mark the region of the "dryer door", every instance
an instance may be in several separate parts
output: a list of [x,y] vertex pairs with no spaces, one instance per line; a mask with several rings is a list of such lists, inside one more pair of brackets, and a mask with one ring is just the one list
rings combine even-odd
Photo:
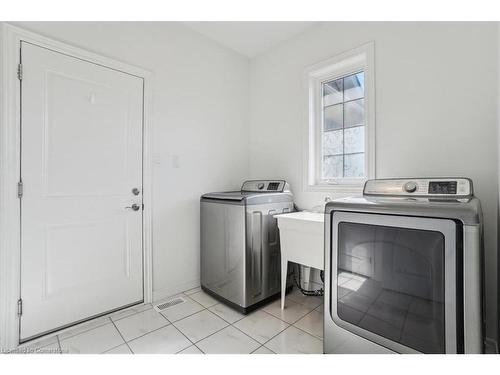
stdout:
[[456,246],[456,223],[451,220],[334,211],[331,219],[332,241],[331,245],[330,314],[335,324],[355,334],[400,353],[420,352],[425,353],[457,353]]

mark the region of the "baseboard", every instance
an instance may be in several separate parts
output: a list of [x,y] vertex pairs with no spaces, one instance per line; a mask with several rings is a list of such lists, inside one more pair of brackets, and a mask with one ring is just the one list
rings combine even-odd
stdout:
[[153,302],[156,302],[166,298],[183,292],[190,289],[200,286],[200,280],[196,279],[188,282],[177,284],[173,286],[164,289],[158,290],[153,290]]

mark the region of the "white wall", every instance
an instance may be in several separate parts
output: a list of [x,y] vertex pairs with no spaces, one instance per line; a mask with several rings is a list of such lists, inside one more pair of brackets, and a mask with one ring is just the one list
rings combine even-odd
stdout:
[[320,203],[326,194],[304,192],[302,186],[302,135],[304,126],[303,71],[305,67],[371,41],[375,41],[376,129],[376,174],[377,178],[413,176],[467,176],[473,179],[477,196],[482,200],[485,224],[487,303],[487,335],[495,339],[497,335],[496,233],[497,223],[498,139],[497,135],[498,67],[498,25],[492,23],[324,23],[282,44],[272,51],[251,61],[251,127],[250,162],[251,178],[285,178],[290,182],[299,208],[309,208]]
[[[248,124],[248,59],[204,37],[179,23],[117,23],[23,22],[16,25],[97,53],[148,69],[153,72],[153,155],[154,163],[153,190],[153,288],[156,297],[168,295],[199,285],[199,196],[204,192],[239,188],[241,181],[247,177],[249,169],[246,135]],[[173,165],[178,157],[178,169]]]

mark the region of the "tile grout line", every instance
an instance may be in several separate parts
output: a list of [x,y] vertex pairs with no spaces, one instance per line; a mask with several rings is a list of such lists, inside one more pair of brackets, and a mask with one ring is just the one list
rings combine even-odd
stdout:
[[[169,321],[171,326],[173,327],[182,335],[192,344],[191,346],[195,346],[196,348],[202,352],[202,354],[206,354],[195,343],[188,337],[177,327],[176,327],[174,323],[184,319],[195,314],[208,309],[193,299],[191,298],[183,292],[181,294],[185,295],[189,300],[193,301],[203,307],[203,309],[199,311],[177,320],[175,322],[168,319],[161,313],[159,314],[161,315],[168,321]],[[189,348],[190,346],[183,349],[173,354],[178,354],[183,351]]]
[[[135,312],[129,315],[127,315],[118,319],[115,320],[118,321],[119,321],[130,317],[138,314],[149,310],[154,308],[153,307],[152,304],[148,304],[152,306],[150,308]],[[114,323],[114,321],[110,314],[110,316],[108,316]]]
[[[230,326],[229,322],[227,325],[220,329],[219,329],[216,331],[201,339],[194,342],[188,338],[188,340],[192,342],[195,345],[205,339],[221,331],[229,326]],[[206,308],[204,309],[206,310],[213,314],[222,320],[226,323],[228,322],[219,317],[215,314],[210,311]],[[171,324],[182,333],[182,331],[177,327],[176,327],[174,323]],[[199,313],[203,311],[204,310],[200,311],[199,312]],[[178,322],[181,320],[177,321]],[[193,313],[192,315],[194,315]],[[187,339],[187,336],[186,337]]]
[[260,346],[248,354],[253,354],[254,353],[258,350],[263,347],[262,343]]
[[295,320],[292,322],[288,322],[281,318],[273,314],[263,310],[263,311],[272,316],[283,321],[284,322],[290,325],[292,325],[299,321],[300,320],[311,312],[315,310],[314,309],[301,316],[296,320]]
[[[81,323],[81,327],[83,328],[85,324],[91,325],[95,321],[96,323],[99,319],[103,319],[103,323],[107,318],[113,322],[114,322],[111,316],[116,313],[120,311],[115,312]],[[79,335],[100,327],[110,323],[104,323],[93,327],[89,327],[80,332],[71,335],[61,340],[64,341],[68,339]],[[54,334],[58,336],[67,332],[71,332],[72,329],[77,329],[80,324],[70,327],[68,327],[67,331],[56,331]],[[146,309],[141,311],[135,312],[131,314],[116,320],[118,321],[127,318],[145,311],[150,309]],[[131,309],[135,308],[138,306],[136,305],[129,308]],[[143,306],[148,305],[152,305],[150,304],[144,304]],[[121,311],[126,311],[128,310],[126,309]],[[47,336],[50,337],[52,336]]]
[[[275,337],[283,332],[291,326],[291,324],[282,320],[283,319],[278,318],[271,314],[261,309],[262,310],[255,310],[257,311],[261,311],[268,315],[281,321],[288,325],[287,326],[286,328],[280,331],[263,343],[261,343],[254,338],[250,336],[244,332],[236,326],[233,327],[244,333],[251,338],[256,341],[263,346]],[[270,349],[266,347],[266,348],[270,350]],[[256,351],[258,349],[257,347]]]
[[[319,337],[300,328],[294,325],[299,321],[313,312],[317,312],[316,310],[320,305],[315,307],[292,323],[290,323],[275,315],[264,310],[265,306],[258,310],[287,324],[287,327],[271,337],[263,343],[261,343],[234,325],[249,316],[251,314],[245,315],[234,321],[232,323],[225,319],[221,316],[210,310],[210,309],[219,304],[225,306],[224,304],[219,301],[209,306],[205,306],[191,297],[184,292],[178,293],[189,301],[193,301],[203,308],[198,311],[183,317],[175,321],[171,321],[162,313],[158,313],[166,320],[167,325],[158,328],[127,341],[122,334],[110,314],[103,319],[102,324],[93,327],[89,327],[83,331],[67,337],[66,339],[80,335],[108,324],[112,323],[115,328],[118,332],[123,341],[121,344],[109,349],[104,353],[108,352],[124,344],[127,346],[131,353],[135,354],[128,343],[131,342],[158,330],[171,325],[195,347],[202,353],[206,354],[197,344],[229,327],[233,327],[250,339],[260,345],[250,353],[252,353],[263,347],[274,353],[275,352],[265,346],[273,339],[288,329],[292,326],[304,333],[322,341]],[[226,326],[197,341],[193,341],[188,337],[174,324],[206,310],[227,324]],[[155,308],[153,303],[140,306],[150,306],[139,311],[135,311],[129,315],[116,319],[116,322],[140,314]],[[54,334],[61,354],[62,350],[61,340],[58,333]],[[309,309],[311,307],[291,299],[293,302]],[[191,294],[199,293],[201,291],[196,291]],[[88,324],[92,326],[92,319]],[[176,353],[182,352],[185,348]],[[136,305],[130,309],[136,308]]]
[[[270,338],[262,344],[264,346],[272,340],[283,332],[287,330],[292,325],[289,325],[289,326],[277,333]],[[267,346],[266,347],[267,349]]]
[[[203,309],[190,314],[178,319],[174,321],[175,320],[169,320],[171,324],[176,323],[184,319],[192,316],[198,313],[208,309],[204,308]],[[168,320],[162,313],[159,313],[163,316]]]
[[[232,323],[231,326],[241,332],[248,337],[262,346],[264,345],[259,341],[253,337],[252,337],[248,334],[246,333],[236,326],[235,327]],[[254,351],[258,349],[259,349],[259,347],[254,350]],[[280,332],[282,332],[281,330]]]
[[[308,335],[313,337],[314,338],[315,338],[323,342],[323,339],[321,339],[318,337],[300,328],[293,325],[290,325],[297,329]],[[287,330],[289,328],[288,326]]]
[[[110,318],[109,318],[111,322],[117,331],[124,342],[125,344],[131,352],[133,355],[134,353],[130,347],[120,331],[113,320]],[[112,348],[111,348],[104,352],[99,354],[103,354],[120,346],[124,344],[121,344],[116,346]]]
[[231,325],[232,325],[237,322],[238,322],[243,319],[250,315],[251,313],[246,315],[244,314],[242,315],[244,316],[236,320],[232,323],[231,323],[225,319],[224,318],[213,311],[210,310],[210,308],[212,308],[218,305],[222,305],[227,307],[229,306],[222,304],[224,303],[218,303],[206,309],[208,309],[208,310],[216,315],[227,322]]
[[169,323],[165,325],[154,329],[148,332],[127,341],[125,342],[128,343],[134,341],[145,336],[149,334],[157,331],[166,327],[167,327],[174,324],[170,323]]
[[[249,316],[247,314],[233,323],[231,323],[220,316],[211,311],[210,308],[217,305],[222,303],[217,303],[209,307],[204,307],[204,309],[192,314],[187,316],[172,323],[176,329],[184,335],[188,340],[192,342],[194,346],[198,348],[203,354],[207,354],[203,350],[196,345],[198,343],[202,341],[231,326],[236,329],[243,334],[260,345],[260,346],[253,351],[258,350],[261,346],[265,346],[254,338],[250,336],[234,325],[236,323]],[[222,328],[199,340],[194,342],[182,333],[178,327],[176,327],[174,323],[176,323],[184,319],[194,315],[203,311],[203,310],[207,310],[209,312],[213,314],[228,324],[228,325]],[[267,315],[273,316],[273,315],[266,312]],[[284,331],[285,330],[281,330],[278,334]],[[289,326],[289,323],[285,322]],[[271,339],[275,337],[274,335]],[[267,346],[266,348],[270,350]],[[260,310],[255,310],[258,311]]]
[[[232,323],[229,322],[209,309],[221,303],[218,302],[208,307],[204,306],[196,300],[192,299],[195,302],[200,304],[204,309],[194,313],[186,316],[172,323],[172,325],[192,343],[196,348],[202,352],[202,354],[207,354],[196,344],[217,333],[231,326],[237,329],[237,327],[234,327]],[[222,320],[228,324],[228,325],[199,340],[194,342],[190,339],[177,327],[173,324],[176,323],[184,319],[194,315],[203,311],[206,310]],[[238,329],[240,331],[253,340],[257,342],[256,340],[245,334],[245,333]],[[234,322],[236,322],[245,318],[247,316],[243,316],[243,317]],[[184,349],[175,354],[179,353],[186,349]]]
[[[174,327],[177,330],[192,343],[192,344],[196,346],[194,342],[193,342],[185,335],[174,325],[174,321],[170,320],[161,313],[157,313],[162,316],[167,322],[168,324],[150,331],[134,338],[128,341],[124,340],[128,347],[131,349],[129,345],[128,344],[128,343],[136,340],[156,331],[157,331],[170,325]],[[176,322],[177,322],[184,319],[188,317],[196,314],[202,311],[207,309],[200,304],[203,308],[203,309],[184,317],[175,321]],[[131,315],[124,318],[126,318],[137,314],[133,314]],[[187,349],[185,348],[180,351]]]
[[[274,315],[262,309],[262,308],[255,311],[261,311],[272,317],[273,317],[283,322],[288,325],[287,327],[276,334],[263,343],[261,343],[237,327],[238,326],[233,325],[249,316],[247,314],[233,323],[229,322],[222,317],[209,310],[212,307],[218,304],[222,304],[223,303],[218,303],[209,307],[205,307],[205,310],[207,310],[226,322],[231,326],[239,331],[254,341],[261,345],[253,351],[250,354],[257,350],[263,346],[275,354],[278,354],[273,351],[264,345],[266,344],[280,334],[292,326],[313,337],[319,339],[318,337],[307,332],[293,325],[300,320],[314,311],[319,305],[314,308],[298,319],[292,323],[285,321],[281,318]],[[227,326],[209,335],[204,338],[197,341],[197,343],[221,331],[227,327]],[[310,307],[294,301],[292,300],[294,302],[309,309]],[[197,313],[191,314],[193,315]]]
[[183,351],[184,350],[188,349],[190,346],[194,346],[204,354],[205,354],[194,342],[177,327],[172,323],[171,325],[182,335],[189,341],[192,345],[191,345],[186,348],[184,348],[179,351],[173,354],[177,354]]
[[301,328],[295,325],[299,322],[299,321],[303,319],[314,312],[318,313],[322,315],[322,320],[323,318],[323,314],[319,312],[315,309],[305,315],[294,323],[290,325],[298,329],[311,335],[323,341],[323,337],[316,336],[315,334],[308,332]]
[[[297,320],[297,321],[293,323],[289,323],[278,317],[262,309],[258,311],[262,311],[267,314],[273,317],[278,319],[287,324],[288,324],[288,327],[287,327],[276,334],[262,344],[262,346],[264,346],[277,336],[279,335],[288,329],[292,326],[313,337],[318,339],[320,339],[315,336],[299,328],[294,325],[298,320],[302,319],[302,317]],[[310,312],[303,316],[304,317],[316,309],[314,309],[310,311]],[[266,348],[272,351],[273,350],[269,349],[266,345]],[[321,341],[323,341],[322,338]]]

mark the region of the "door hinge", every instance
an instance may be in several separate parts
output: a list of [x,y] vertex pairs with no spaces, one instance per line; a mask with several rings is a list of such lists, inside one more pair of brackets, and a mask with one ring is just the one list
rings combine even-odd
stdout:
[[22,198],[23,194],[23,182],[21,181],[19,181],[17,187],[18,194],[18,198]]
[[19,80],[22,80],[23,76],[23,70],[22,65],[20,62],[18,65],[17,71],[17,75]]
[[17,306],[18,304],[18,316],[21,316],[23,311],[22,310],[22,303],[23,305],[22,299],[18,299]]

